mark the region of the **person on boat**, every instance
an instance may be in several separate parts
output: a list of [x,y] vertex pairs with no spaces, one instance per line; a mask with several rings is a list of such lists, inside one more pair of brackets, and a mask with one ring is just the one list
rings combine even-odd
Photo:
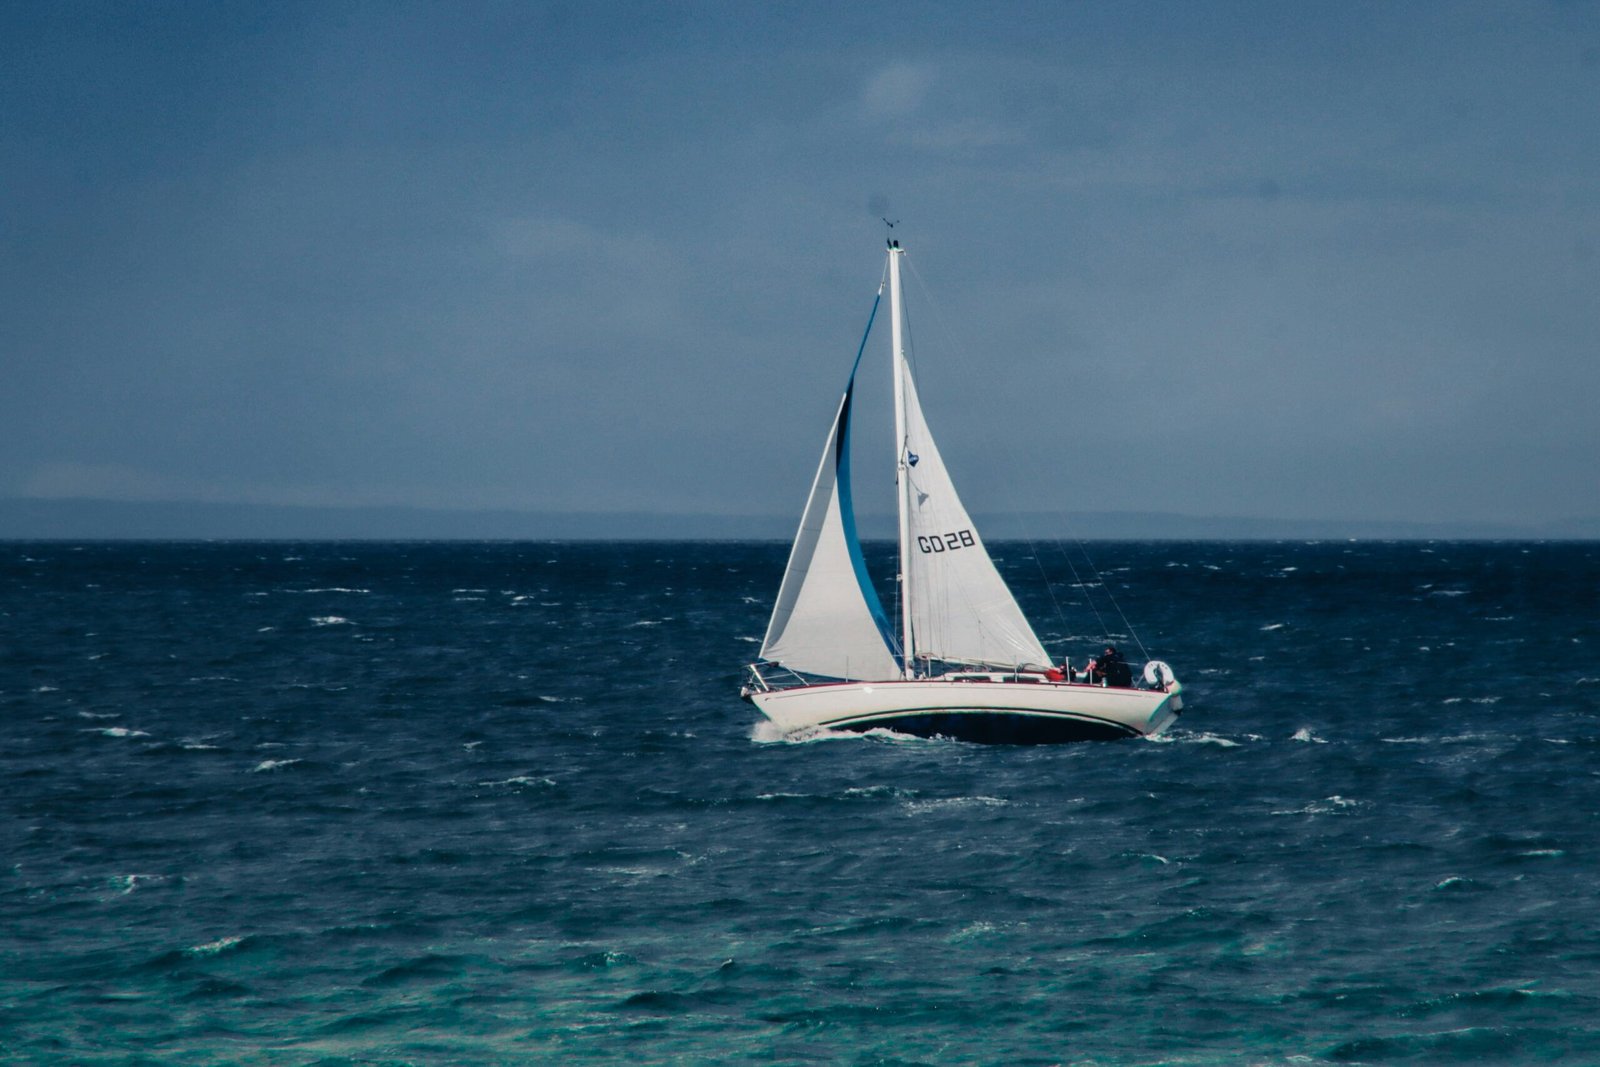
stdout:
[[1110,687],[1128,688],[1133,684],[1131,668],[1114,645],[1107,645],[1100,656],[1090,661],[1088,666],[1089,680],[1093,683],[1103,682]]
[[1055,682],[1070,682],[1075,680],[1069,659],[1064,659],[1060,665],[1048,667],[1045,672],[1047,680]]

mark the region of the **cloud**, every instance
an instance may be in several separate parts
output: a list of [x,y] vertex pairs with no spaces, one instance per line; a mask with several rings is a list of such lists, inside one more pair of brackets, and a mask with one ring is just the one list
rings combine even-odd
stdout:
[[893,63],[870,78],[862,91],[861,106],[866,117],[879,120],[902,118],[913,114],[922,107],[935,81],[935,73],[931,66],[901,61]]

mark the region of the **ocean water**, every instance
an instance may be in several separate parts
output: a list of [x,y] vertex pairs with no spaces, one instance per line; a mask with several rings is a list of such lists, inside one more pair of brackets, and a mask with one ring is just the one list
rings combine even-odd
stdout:
[[841,1063],[874,1064],[1600,1063],[1600,545],[1545,543],[1107,543],[1088,546],[1093,562],[1007,543],[996,554],[1049,648],[1084,658],[1106,630],[1169,661],[1185,683],[1188,710],[1165,739],[1023,749],[867,735],[777,739],[736,696],[741,664],[755,655],[788,549],[778,544],[75,544],[0,543],[0,1062],[93,1064]]

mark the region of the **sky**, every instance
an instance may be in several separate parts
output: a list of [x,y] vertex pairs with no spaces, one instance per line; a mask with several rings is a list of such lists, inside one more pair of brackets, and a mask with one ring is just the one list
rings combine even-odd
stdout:
[[[1537,523],[1600,514],[1600,4],[1592,3],[474,3],[0,3],[0,497],[797,516],[883,270],[885,215],[908,252],[907,294],[920,393],[971,511],[1147,511],[1292,519]],[[886,330],[864,362],[856,439],[864,509],[893,474],[887,394]]]

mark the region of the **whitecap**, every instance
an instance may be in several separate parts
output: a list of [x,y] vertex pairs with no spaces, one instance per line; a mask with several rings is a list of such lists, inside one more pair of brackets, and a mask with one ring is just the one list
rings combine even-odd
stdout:
[[997,928],[994,923],[986,921],[977,921],[969,924],[949,937],[950,942],[960,942],[995,932]]
[[296,758],[277,760],[270,759],[262,761],[252,768],[252,773],[269,772],[301,762],[303,760]]
[[[922,737],[896,731],[883,727],[877,727],[855,736],[885,741],[902,745],[945,745],[951,740],[942,736]],[[849,736],[851,732],[843,731],[843,736]]]
[[640,620],[630,624],[630,628],[658,626],[671,619],[665,619],[661,620]]
[[617,866],[589,868],[599,873],[635,879],[670,877],[677,873],[666,866],[656,867],[643,866],[639,867]]
[[1557,857],[1566,855],[1565,850],[1561,849],[1536,849],[1519,853],[1518,855],[1528,857]]
[[566,702],[571,698],[547,695],[538,695],[537,699],[543,702],[550,703],[561,703]]
[[742,642],[759,644],[762,640],[751,636],[742,636],[737,639]]
[[546,777],[535,777],[519,775],[504,780],[492,781],[480,781],[478,785],[487,787],[510,786],[518,787],[523,786],[554,787],[557,783],[553,779]]
[[1203,733],[1192,737],[1174,738],[1174,740],[1182,740],[1194,743],[1211,744],[1227,748],[1240,746],[1239,742],[1211,733]]
[[185,950],[186,954],[196,956],[205,956],[216,955],[241,944],[245,938],[241,935],[230,935],[204,944],[193,946]]
[[146,737],[150,736],[148,732],[119,726],[103,728],[89,732],[97,732],[108,737],[123,738]]
[[1433,590],[1427,595],[1432,596],[1454,597],[1466,595],[1467,590],[1453,589],[1445,590]]
[[34,693],[46,693],[59,691],[58,687],[47,685],[40,685],[33,690]]
[[860,739],[863,735],[846,731],[834,731],[819,727],[807,727],[788,732],[771,720],[759,720],[754,724],[750,737],[753,742],[764,744],[797,744],[825,740]]
[[904,806],[908,814],[920,814],[931,811],[988,807],[1000,807],[1009,805],[1010,801],[1000,798],[985,796],[937,798],[907,801]]
[[1292,735],[1291,739],[1296,741],[1305,742],[1319,743],[1326,744],[1325,740],[1315,736],[1309,727],[1301,727]]
[[1313,801],[1297,809],[1287,809],[1271,811],[1271,815],[1310,815],[1337,814],[1342,809],[1358,806],[1361,803],[1338,795],[1333,795],[1321,801]]
[[1491,705],[1499,702],[1502,698],[1498,696],[1473,698],[1471,702],[1477,704],[1482,704]]
[[864,787],[848,787],[844,790],[842,795],[852,799],[865,798],[869,799],[881,797],[914,797],[916,793],[900,787],[884,785],[877,785]]
[[130,874],[113,877],[112,881],[113,886],[119,887],[122,895],[130,894],[142,886],[148,884],[155,884],[165,880],[165,876],[149,874]]
[[1275,631],[1284,628],[1288,624],[1282,623],[1274,623],[1260,627],[1261,632],[1266,632]]
[[344,625],[350,624],[350,620],[347,617],[331,616],[313,617],[309,620],[319,626]]

